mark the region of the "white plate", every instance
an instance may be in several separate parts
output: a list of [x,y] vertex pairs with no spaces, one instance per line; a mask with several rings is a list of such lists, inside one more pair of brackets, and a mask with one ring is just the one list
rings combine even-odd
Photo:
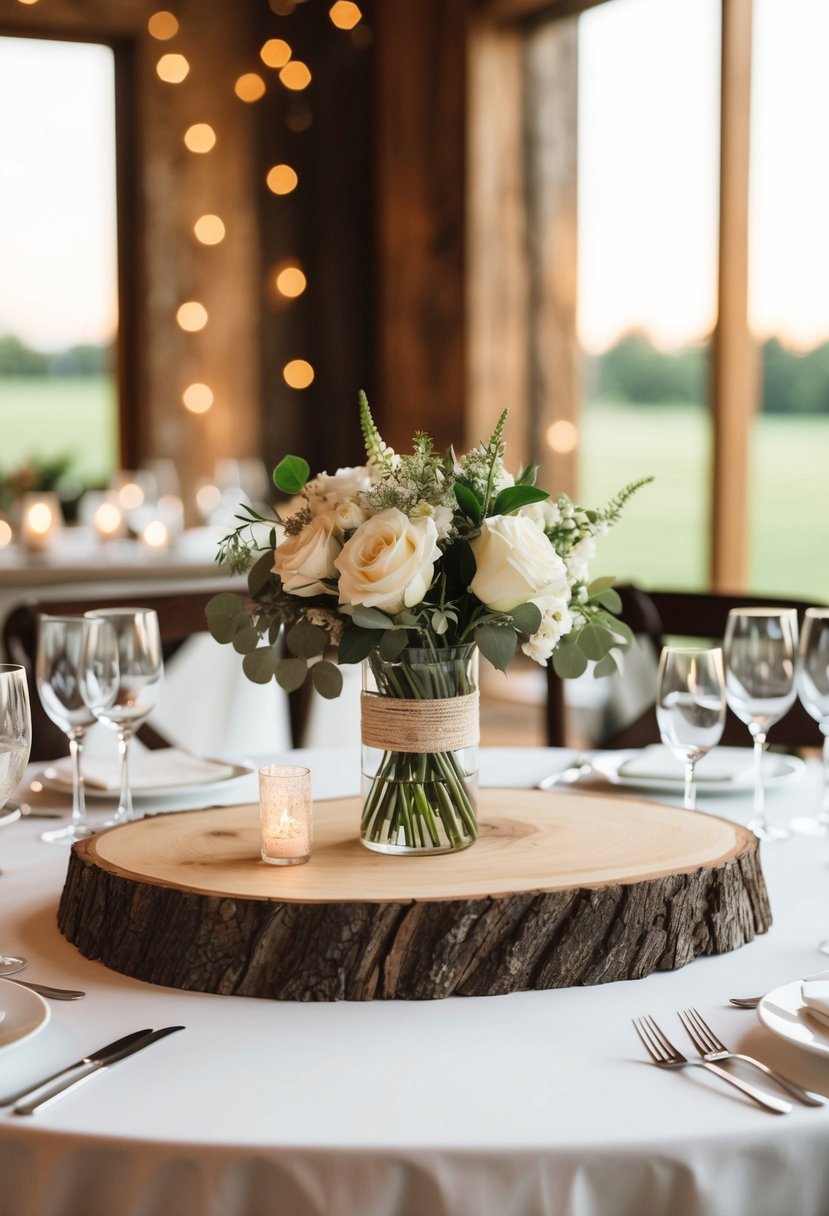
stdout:
[[[811,1014],[803,1001],[801,993],[802,980],[796,980],[772,991],[763,998],[757,1008],[761,1022],[774,1034],[813,1053],[829,1057],[829,1027]],[[807,978],[816,979],[829,979],[829,973],[825,972]]]
[[[636,789],[682,793],[684,780],[680,774],[675,778],[665,775],[626,774],[620,771],[620,767],[632,759],[632,753],[625,752],[615,756],[608,755],[598,756],[591,760],[591,767],[611,784]],[[698,797],[707,792],[714,794],[742,793],[753,788],[753,773],[751,765],[751,753],[747,749],[748,763],[744,771],[735,777],[707,780],[699,774],[696,787]],[[773,754],[769,759],[775,766],[774,771],[767,773],[765,779],[765,788],[771,788],[787,785],[800,779],[806,770],[805,761],[795,756]]]
[[38,994],[8,980],[0,979],[0,1008],[5,1015],[0,1023],[0,1052],[31,1037],[45,1027],[50,1017],[50,1010],[45,1000]]
[[8,806],[0,807],[0,826],[4,826],[17,821],[21,816],[20,807],[15,805],[12,809]]
[[[171,797],[178,795],[186,796],[194,792],[210,791],[215,788],[220,788],[233,781],[250,774],[254,771],[251,767],[240,765],[232,765],[232,771],[214,780],[181,784],[132,787],[132,795],[134,802],[146,798]],[[47,765],[36,777],[46,789],[71,796],[72,792],[72,783],[64,779],[63,774]],[[118,799],[118,790],[96,788],[85,784],[85,795],[87,799],[113,801]]]

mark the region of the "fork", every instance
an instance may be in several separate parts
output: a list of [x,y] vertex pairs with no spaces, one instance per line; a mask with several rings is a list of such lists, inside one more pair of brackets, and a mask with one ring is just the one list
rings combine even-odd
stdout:
[[789,1113],[792,1109],[791,1104],[773,1097],[733,1076],[716,1064],[701,1060],[689,1060],[677,1050],[651,1016],[633,1019],[633,1025],[654,1064],[662,1068],[700,1067],[715,1074],[745,1094],[765,1109],[777,1114]]
[[730,1051],[718,1038],[696,1009],[691,1008],[677,1014],[703,1061],[712,1062],[729,1059],[740,1060],[752,1065],[772,1079],[799,1101],[807,1105],[820,1106],[825,1105],[825,1100],[822,1096],[807,1090],[777,1072],[761,1061],[747,1055]]

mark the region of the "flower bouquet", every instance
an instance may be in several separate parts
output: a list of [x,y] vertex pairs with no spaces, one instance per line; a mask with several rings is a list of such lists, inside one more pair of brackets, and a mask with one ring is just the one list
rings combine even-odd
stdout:
[[[275,487],[296,499],[293,511],[269,520],[243,505],[237,528],[223,540],[217,559],[238,571],[248,569],[249,601],[229,592],[213,597],[206,610],[213,638],[240,651],[246,676],[259,683],[275,680],[288,692],[298,689],[309,675],[319,694],[335,698],[342,689],[341,665],[364,662],[362,717],[364,796],[361,839],[369,848],[392,853],[446,852],[471,844],[478,834],[475,810],[478,730],[477,654],[504,671],[518,648],[543,666],[551,660],[560,677],[580,676],[592,660],[597,677],[616,671],[618,654],[631,640],[630,630],[614,616],[621,604],[610,578],[587,582],[596,537],[617,521],[626,501],[645,481],[629,484],[603,509],[587,510],[536,487],[534,466],[513,477],[504,466],[505,410],[488,441],[461,456],[436,453],[429,435],[416,434],[411,455],[398,455],[383,442],[361,392],[360,418],[366,453],[366,465],[314,476],[303,458],[287,455],[273,471]],[[336,646],[336,662],[326,656]]]

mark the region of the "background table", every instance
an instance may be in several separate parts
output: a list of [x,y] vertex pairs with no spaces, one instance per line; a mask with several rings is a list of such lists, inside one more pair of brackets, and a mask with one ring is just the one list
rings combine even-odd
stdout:
[[[163,1041],[30,1120],[0,1114],[0,1209],[14,1216],[159,1216],[176,1211],[201,1216],[310,1216],[325,1213],[366,1216],[620,1216],[758,1213],[824,1216],[829,1209],[829,1109],[796,1108],[783,1119],[766,1114],[701,1071],[666,1074],[646,1064],[630,1018],[650,1011],[681,1045],[687,1043],[674,1011],[694,1004],[732,1047],[755,1052],[799,1081],[829,1095],[829,1063],[773,1038],[751,1014],[728,1007],[728,996],[759,993],[825,966],[815,943],[829,933],[828,840],[799,838],[763,847],[763,864],[776,922],[769,932],[735,953],[696,961],[683,970],[600,987],[440,1001],[297,1004],[177,992],[132,981],[83,958],[60,937],[54,922],[66,865],[65,853],[36,839],[44,824],[28,818],[0,832],[0,950],[28,955],[30,978],[88,990],[85,1001],[52,1004],[52,1021],[42,1033],[0,1055],[3,1090],[23,1084],[136,1027],[184,1023],[188,1030]],[[530,785],[563,762],[564,754],[535,749],[483,752],[482,777],[487,784]],[[357,792],[358,762],[353,751],[293,753],[311,763],[316,798]],[[814,807],[820,771],[815,761],[802,782],[768,791],[770,814],[781,819]],[[748,796],[710,797],[701,806],[744,821],[751,814]],[[232,796],[240,802],[255,795],[251,780]]]

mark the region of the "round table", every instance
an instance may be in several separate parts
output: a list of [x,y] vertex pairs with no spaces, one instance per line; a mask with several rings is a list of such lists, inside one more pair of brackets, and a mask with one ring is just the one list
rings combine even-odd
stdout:
[[[66,853],[37,839],[45,822],[25,817],[0,832],[0,951],[27,955],[31,979],[88,991],[85,1001],[51,1003],[51,1021],[41,1033],[1,1053],[0,1089],[15,1089],[138,1027],[187,1026],[31,1118],[0,1112],[1,1209],[13,1216],[69,1216],[119,1212],[119,1216],[271,1216],[495,1216],[779,1213],[822,1216],[829,1210],[829,1110],[797,1106],[784,1118],[769,1115],[700,1070],[665,1073],[647,1064],[630,1019],[651,1012],[681,1048],[688,1045],[675,1011],[695,1005],[730,1047],[754,1053],[810,1088],[829,1094],[829,1062],[772,1036],[752,1014],[728,1006],[728,996],[763,992],[824,967],[816,942],[829,934],[828,839],[799,837],[761,847],[774,920],[771,930],[734,953],[697,960],[680,971],[596,987],[417,1002],[381,1001],[304,1004],[182,992],[133,981],[84,958],[59,935],[54,918],[66,870]],[[526,787],[564,763],[568,754],[540,749],[482,751],[482,783]],[[288,753],[311,766],[316,799],[358,792],[358,757],[349,749]],[[814,809],[821,771],[814,760],[799,782],[767,791],[770,816],[782,820]],[[700,808],[744,822],[750,815],[750,794],[700,795]],[[255,799],[255,778],[228,789],[227,802]],[[156,810],[187,806],[184,798],[148,806]]]

